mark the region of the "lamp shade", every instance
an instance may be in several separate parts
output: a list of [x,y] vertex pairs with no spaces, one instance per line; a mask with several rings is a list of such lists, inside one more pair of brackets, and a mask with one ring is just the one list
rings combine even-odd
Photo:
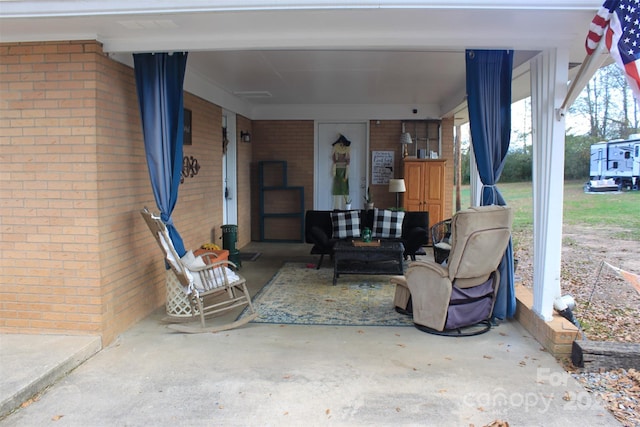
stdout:
[[401,134],[400,140],[400,144],[412,144],[413,141],[412,141],[410,133],[406,132],[405,132]]
[[405,183],[404,179],[390,179],[389,182],[389,192],[399,193],[401,192],[405,192],[406,190]]

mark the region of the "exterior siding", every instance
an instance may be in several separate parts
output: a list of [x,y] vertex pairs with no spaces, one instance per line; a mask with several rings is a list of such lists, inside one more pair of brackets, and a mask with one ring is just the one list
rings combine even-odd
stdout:
[[[165,302],[164,265],[156,244],[138,212],[144,205],[156,211],[145,159],[133,69],[107,58],[96,41],[0,44],[0,144],[3,148],[0,160],[2,182],[0,208],[1,248],[0,267],[0,331],[15,333],[83,334],[102,335],[103,346]],[[212,123],[221,123],[221,108],[187,93],[184,107],[192,110],[193,145],[184,147],[184,154],[198,159],[201,169],[195,177],[185,179],[173,217],[189,249],[211,240],[211,232],[222,225],[221,129]]]
[[71,331],[88,334],[100,334],[105,315],[100,265],[101,259],[100,231],[96,104],[97,98],[97,65],[100,48],[93,42],[70,42],[37,44],[8,44],[1,47],[1,108],[2,182],[2,202],[0,214],[2,233],[0,329],[18,332],[64,333]]

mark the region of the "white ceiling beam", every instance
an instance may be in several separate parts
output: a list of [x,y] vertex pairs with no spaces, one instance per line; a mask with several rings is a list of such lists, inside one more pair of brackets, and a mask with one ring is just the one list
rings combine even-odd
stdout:
[[185,0],[178,2],[174,0],[113,0],[53,1],[49,0],[27,1],[6,1],[1,1],[3,18],[103,15],[132,14],[202,12],[230,11],[274,10],[294,9],[298,10],[315,9],[399,9],[407,8],[416,9],[480,9],[543,10],[594,10],[602,2],[590,0],[500,0],[485,1],[475,0],[441,0],[437,1],[431,0],[380,0],[375,2],[368,0],[357,1],[315,0],[280,1],[268,0],[220,0],[213,2],[206,0]]

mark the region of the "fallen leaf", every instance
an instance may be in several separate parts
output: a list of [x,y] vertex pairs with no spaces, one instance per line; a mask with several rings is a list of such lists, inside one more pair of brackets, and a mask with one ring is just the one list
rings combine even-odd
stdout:
[[38,401],[39,399],[39,397],[37,396],[27,400],[20,405],[21,408],[25,408],[29,406],[33,403]]
[[52,417],[52,421],[57,421],[61,419],[64,415],[56,415]]

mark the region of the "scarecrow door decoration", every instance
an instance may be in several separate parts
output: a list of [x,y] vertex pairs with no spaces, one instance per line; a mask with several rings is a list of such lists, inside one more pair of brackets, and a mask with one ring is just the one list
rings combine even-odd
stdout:
[[345,205],[351,203],[349,195],[349,174],[350,152],[350,147],[351,143],[344,135],[340,134],[339,138],[332,144],[333,148],[332,160],[333,160],[332,172],[333,180],[332,193],[334,200],[334,208],[343,209]]

